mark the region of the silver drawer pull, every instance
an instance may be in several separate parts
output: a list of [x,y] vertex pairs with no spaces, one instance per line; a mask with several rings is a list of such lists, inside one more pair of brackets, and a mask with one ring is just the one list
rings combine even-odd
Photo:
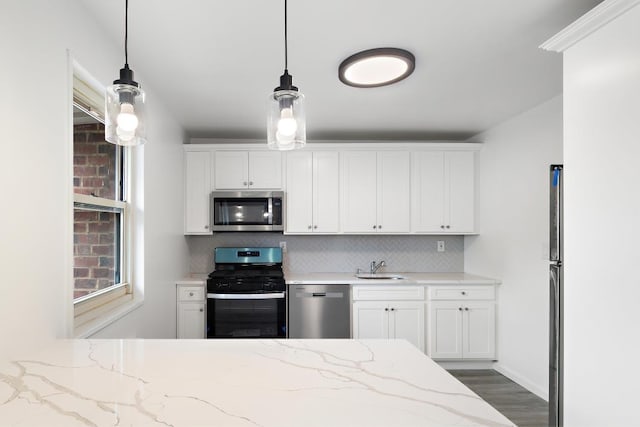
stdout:
[[190,291],[189,296],[194,296],[194,294],[195,293],[191,292]]

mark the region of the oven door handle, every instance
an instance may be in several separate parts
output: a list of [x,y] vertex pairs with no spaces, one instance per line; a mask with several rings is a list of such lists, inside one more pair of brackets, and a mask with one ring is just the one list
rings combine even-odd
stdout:
[[277,299],[284,299],[286,294],[285,292],[277,292],[273,293],[246,294],[225,294],[207,293],[207,298],[210,299],[241,300],[254,300]]

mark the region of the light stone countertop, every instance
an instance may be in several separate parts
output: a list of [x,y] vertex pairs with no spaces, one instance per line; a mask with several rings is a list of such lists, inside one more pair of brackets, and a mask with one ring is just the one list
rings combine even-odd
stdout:
[[404,279],[392,279],[388,280],[380,279],[360,279],[355,276],[355,273],[291,273],[286,275],[286,281],[288,285],[311,284],[340,284],[363,285],[440,285],[495,285],[501,283],[498,280],[466,273],[408,273],[400,272],[396,273],[384,272],[379,275],[398,275],[406,278]]
[[207,276],[206,274],[202,275],[193,275],[189,277],[182,278],[176,281],[175,283],[176,285],[199,286],[203,286],[206,284]]
[[63,427],[84,426],[300,426],[368,426],[513,426],[511,422],[413,346],[401,340],[62,340],[42,352],[27,359],[0,363],[0,424],[7,425]]

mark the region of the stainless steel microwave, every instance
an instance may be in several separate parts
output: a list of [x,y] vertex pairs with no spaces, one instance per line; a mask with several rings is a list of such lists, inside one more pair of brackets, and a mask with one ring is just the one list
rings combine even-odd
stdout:
[[212,231],[284,231],[284,191],[213,191],[211,197]]

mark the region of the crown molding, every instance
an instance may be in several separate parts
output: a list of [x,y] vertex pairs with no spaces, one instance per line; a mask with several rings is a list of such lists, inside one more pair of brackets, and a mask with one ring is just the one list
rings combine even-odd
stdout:
[[581,17],[539,46],[541,48],[548,51],[563,52],[567,49],[630,9],[640,4],[640,0],[606,0]]

